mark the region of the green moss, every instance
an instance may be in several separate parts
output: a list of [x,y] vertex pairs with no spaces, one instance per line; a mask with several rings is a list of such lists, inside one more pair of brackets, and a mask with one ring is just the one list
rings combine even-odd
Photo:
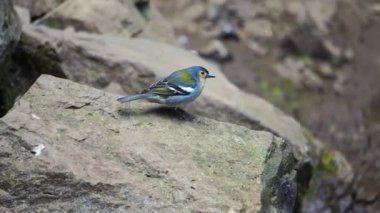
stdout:
[[259,84],[260,90],[263,92],[268,92],[269,90],[269,85],[268,81],[264,80],[261,80]]
[[274,98],[278,101],[282,101],[283,99],[283,92],[281,88],[277,86],[275,87],[273,87],[271,91],[271,94],[273,97]]
[[321,156],[321,165],[324,171],[325,171],[331,174],[335,174],[337,170],[337,167],[334,160],[334,156],[332,152],[328,150],[323,150]]

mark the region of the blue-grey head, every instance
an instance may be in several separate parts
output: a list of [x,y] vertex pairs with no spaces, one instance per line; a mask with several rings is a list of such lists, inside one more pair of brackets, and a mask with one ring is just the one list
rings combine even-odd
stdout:
[[209,71],[205,68],[201,66],[193,66],[188,68],[187,69],[187,70],[194,79],[197,79],[204,80],[208,78],[215,78],[215,76],[209,73]]

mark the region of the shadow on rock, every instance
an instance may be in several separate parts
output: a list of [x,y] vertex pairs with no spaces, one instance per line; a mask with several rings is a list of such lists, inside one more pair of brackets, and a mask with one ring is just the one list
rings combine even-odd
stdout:
[[192,122],[197,117],[180,108],[176,107],[171,107],[159,106],[161,107],[148,108],[150,109],[142,110],[130,109],[126,108],[122,108],[118,110],[118,114],[122,117],[138,116],[142,116],[152,114],[158,116],[159,116],[170,119],[176,119],[176,120]]

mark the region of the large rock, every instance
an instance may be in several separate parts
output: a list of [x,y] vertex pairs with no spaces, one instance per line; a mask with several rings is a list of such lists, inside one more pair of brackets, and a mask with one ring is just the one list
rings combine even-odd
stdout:
[[307,141],[302,128],[295,120],[281,112],[269,103],[258,97],[241,91],[227,80],[221,71],[214,65],[183,49],[163,43],[144,39],[127,39],[116,36],[66,32],[40,27],[29,26],[24,29],[25,33],[41,41],[50,43],[58,52],[62,61],[62,67],[69,79],[100,88],[106,88],[113,82],[117,83],[128,94],[136,93],[141,91],[154,80],[161,78],[178,69],[194,65],[203,65],[216,75],[216,78],[208,81],[201,97],[188,109],[192,112],[219,120],[242,124],[252,128],[267,129],[295,144],[304,155],[308,151]]
[[108,1],[100,0],[85,1],[79,0],[69,0],[71,1],[66,1],[37,22],[54,28],[63,29],[68,27],[72,27],[78,31],[82,31],[106,34],[122,35],[128,37],[147,37],[171,43],[175,43],[174,31],[171,27],[163,18],[151,2],[146,0],[136,0],[132,1],[128,0],[106,0]]
[[[6,116],[0,120],[0,211],[67,211],[102,212],[106,211],[159,212],[225,212],[229,210],[255,212],[262,210],[266,212],[272,211],[289,212],[293,210],[297,193],[296,162],[292,147],[282,139],[269,132],[250,130],[244,127],[199,117],[191,121],[179,121],[170,109],[158,108],[156,104],[140,103],[125,107],[114,100],[119,96],[44,74]],[[35,147],[44,147],[41,153]]]
[[[277,165],[271,166],[263,177],[266,183],[261,195],[261,201],[265,208],[284,209],[292,209],[294,205],[293,201],[296,199],[298,208],[304,203],[312,205],[322,194],[326,198],[331,196],[342,197],[341,188],[347,193],[352,179],[352,173],[351,168],[340,154],[328,150],[310,136],[306,137],[304,134],[305,130],[295,121],[278,110],[270,104],[255,96],[244,93],[231,84],[215,66],[206,62],[195,55],[180,48],[159,42],[145,39],[127,39],[123,36],[101,35],[55,30],[40,26],[26,26],[24,30],[25,34],[40,42],[52,45],[57,52],[62,62],[62,67],[65,74],[70,79],[106,90],[129,94],[139,92],[152,81],[167,75],[174,70],[196,64],[204,66],[216,73],[218,77],[208,82],[202,96],[193,104],[186,108],[191,112],[224,121],[241,124],[251,129],[269,130],[272,134],[283,137],[297,148],[290,150],[287,143],[279,149],[274,144],[274,151],[270,154],[286,160],[267,161],[267,165]],[[285,191],[298,194],[296,198],[289,196],[277,196]],[[325,186],[338,190],[327,193],[321,189]],[[297,162],[297,175],[293,171],[295,162]],[[339,208],[340,203],[334,203],[333,209]],[[82,108],[81,104],[69,107],[70,108]],[[295,180],[300,181],[295,192]],[[307,200],[302,196],[308,193]],[[336,182],[344,187],[338,188]],[[82,135],[75,135],[80,139]],[[323,201],[321,207],[325,208]],[[351,203],[345,199],[345,203]],[[308,162],[312,158],[312,163]]]
[[[351,167],[341,155],[324,147],[294,120],[283,113],[267,102],[255,96],[243,92],[230,83],[218,69],[217,67],[201,59],[197,56],[183,49],[163,43],[144,39],[127,39],[123,37],[82,33],[76,33],[69,31],[59,31],[41,27],[30,26],[24,29],[25,33],[41,42],[51,44],[58,53],[62,63],[63,70],[68,78],[102,89],[130,94],[139,92],[152,81],[167,75],[174,70],[193,65],[200,65],[204,66],[217,75],[217,79],[208,80],[205,90],[196,102],[185,108],[190,112],[219,120],[243,125],[251,129],[266,130],[285,139],[295,147],[292,154],[297,162],[297,176],[285,169],[271,170],[266,186],[262,193],[263,205],[275,208],[288,209],[293,207],[285,198],[276,196],[282,193],[283,187],[289,186],[288,190],[292,191],[294,186],[292,180],[296,179],[302,183],[297,185],[297,207],[309,206],[317,202],[322,203],[317,211],[321,209],[341,209],[340,201],[350,204],[350,200],[341,200],[342,196],[341,189],[345,192],[344,196],[351,197],[351,185],[353,178]],[[286,150],[275,152],[279,156],[287,156],[288,151]],[[288,162],[277,162],[282,167],[289,168]],[[330,205],[328,197],[333,198],[337,201]],[[324,186],[335,190],[328,191],[322,190]],[[323,202],[319,199],[323,195]],[[286,177],[285,179],[276,177]]]

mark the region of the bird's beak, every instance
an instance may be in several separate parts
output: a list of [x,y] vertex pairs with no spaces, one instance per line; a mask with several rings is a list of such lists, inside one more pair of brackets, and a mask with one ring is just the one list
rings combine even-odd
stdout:
[[208,75],[207,73],[206,78],[215,78],[215,75],[209,74]]

